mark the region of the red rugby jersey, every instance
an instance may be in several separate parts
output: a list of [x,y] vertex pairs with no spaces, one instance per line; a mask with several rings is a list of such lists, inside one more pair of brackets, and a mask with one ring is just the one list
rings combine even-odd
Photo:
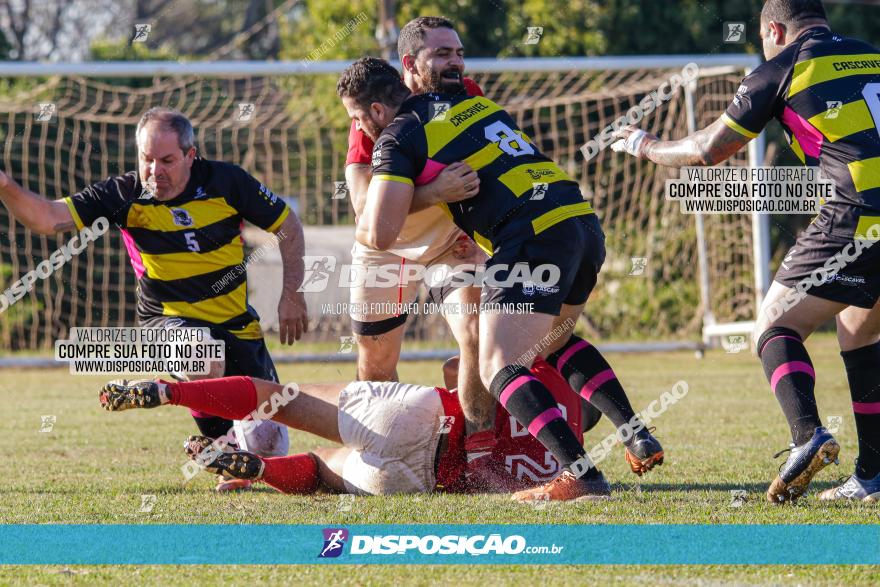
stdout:
[[[553,455],[506,411],[499,405],[496,415],[495,428],[497,443],[490,458],[498,459],[516,480],[513,490],[525,489],[553,479],[559,472],[559,464]],[[464,450],[464,418],[456,391],[437,388],[443,402],[445,415],[453,417],[449,439],[449,447],[438,463],[437,490],[449,492],[465,492],[467,488],[464,476],[466,465],[466,454]],[[576,438],[582,439],[580,399],[560,374],[540,357],[535,360],[531,369],[533,375],[551,391]]]

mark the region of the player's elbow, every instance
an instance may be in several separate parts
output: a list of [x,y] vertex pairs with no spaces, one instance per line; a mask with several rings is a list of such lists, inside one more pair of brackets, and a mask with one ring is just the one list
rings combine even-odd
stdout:
[[397,238],[388,231],[380,230],[374,230],[370,232],[369,238],[370,242],[369,246],[373,249],[383,251],[391,248],[396,239]]

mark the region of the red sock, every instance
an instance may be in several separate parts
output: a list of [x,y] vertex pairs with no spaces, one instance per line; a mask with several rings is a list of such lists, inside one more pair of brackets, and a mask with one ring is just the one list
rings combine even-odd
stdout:
[[265,466],[261,480],[272,487],[284,493],[293,494],[311,494],[318,488],[318,467],[315,457],[310,453],[303,453],[289,456],[262,458]]
[[188,382],[171,383],[166,386],[171,395],[170,403],[174,405],[182,405],[212,415],[235,420],[242,420],[257,408],[257,394],[255,385],[250,377],[234,376],[221,378]]

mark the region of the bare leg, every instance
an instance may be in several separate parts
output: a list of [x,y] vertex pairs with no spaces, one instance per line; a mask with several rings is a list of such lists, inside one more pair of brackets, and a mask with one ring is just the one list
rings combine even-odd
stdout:
[[396,368],[399,360],[406,324],[402,324],[390,331],[379,335],[357,335],[358,350],[357,371],[359,380],[366,381],[398,381],[398,376]]
[[318,475],[320,480],[329,491],[336,493],[346,493],[347,489],[343,481],[343,466],[346,459],[353,449],[349,448],[328,448],[322,447],[311,451],[316,457],[318,465]]
[[460,400],[466,423],[466,434],[493,429],[497,403],[481,380],[479,364],[479,313],[464,310],[464,308],[478,306],[480,301],[480,289],[475,287],[463,287],[455,290],[447,296],[445,303],[456,304],[462,309],[457,312],[449,312],[445,317],[458,343],[460,351],[457,382]]
[[[341,443],[338,427],[338,406],[340,393],[347,383],[333,383],[331,384],[305,384],[299,385],[300,392],[294,400],[281,407],[272,419],[293,428],[314,434],[332,441]],[[283,385],[259,379],[253,379],[257,392],[257,406],[267,402],[271,405],[272,394],[282,394]]]

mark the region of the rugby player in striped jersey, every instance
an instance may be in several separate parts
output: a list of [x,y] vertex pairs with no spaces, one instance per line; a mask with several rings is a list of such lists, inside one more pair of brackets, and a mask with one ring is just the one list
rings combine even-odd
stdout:
[[[373,152],[373,173],[365,208],[358,220],[357,241],[381,250],[393,245],[409,212],[440,203],[456,224],[490,256],[485,273],[495,275],[495,281],[483,281],[481,301],[502,311],[481,312],[479,325],[480,369],[483,383],[513,417],[552,452],[564,471],[546,486],[514,493],[515,500],[533,499],[539,493],[555,500],[569,500],[607,492],[606,484],[565,422],[546,386],[530,374],[531,359],[539,352],[565,377],[570,386],[608,417],[617,428],[625,431],[626,457],[634,472],[641,474],[664,460],[661,445],[640,423],[616,375],[596,348],[572,333],[593,286],[605,257],[603,232],[590,203],[584,200],[577,183],[537,148],[500,106],[483,97],[469,97],[463,93],[411,95],[388,62],[369,57],[358,60],[341,75],[337,88],[342,98],[374,114],[372,123],[382,130]],[[462,160],[478,173],[481,188],[476,196],[453,204],[414,190],[414,186],[428,183],[446,167]],[[523,265],[533,271],[543,265],[558,269],[558,282],[536,285],[521,278]]]
[[[880,236],[880,50],[865,42],[836,34],[830,29],[821,0],[767,0],[761,13],[761,33],[766,62],[747,75],[725,114],[707,128],[678,141],[664,141],[635,128],[622,129],[616,148],[669,167],[712,165],[723,162],[755,138],[772,118],[779,121],[796,156],[806,165],[817,166],[835,185],[835,196],[823,205],[818,216],[799,236],[780,267],[760,309],[754,337],[767,378],[789,424],[792,439],[789,456],[766,493],[769,502],[790,503],[805,493],[813,475],[837,458],[839,445],[820,420],[814,392],[815,371],[803,341],[825,322],[835,317],[840,348],[849,383],[859,443],[859,453],[854,473],[844,484],[820,493],[820,500],[880,500],[880,250],[875,244]],[[838,257],[848,261],[821,283],[812,278]]]
[[[197,158],[192,125],[182,113],[163,108],[152,108],[143,115],[137,126],[138,169],[97,183],[68,198],[52,201],[26,190],[0,171],[0,199],[20,222],[37,234],[52,234],[86,226],[103,217],[119,228],[138,281],[137,314],[141,327],[209,327],[213,338],[225,342],[225,365],[214,365],[214,375],[248,375],[277,382],[275,368],[266,347],[256,311],[249,305],[241,229],[245,220],[265,230],[279,235],[279,247],[284,267],[283,286],[278,308],[281,342],[291,344],[308,328],[304,296],[297,291],[303,280],[303,233],[299,218],[266,187],[235,164]],[[239,428],[238,441],[254,452],[268,456],[288,454],[287,428],[267,421],[254,427]],[[193,411],[193,416],[203,436],[215,438],[228,434],[234,423],[208,413]],[[247,487],[249,483],[221,481],[218,490]]]

